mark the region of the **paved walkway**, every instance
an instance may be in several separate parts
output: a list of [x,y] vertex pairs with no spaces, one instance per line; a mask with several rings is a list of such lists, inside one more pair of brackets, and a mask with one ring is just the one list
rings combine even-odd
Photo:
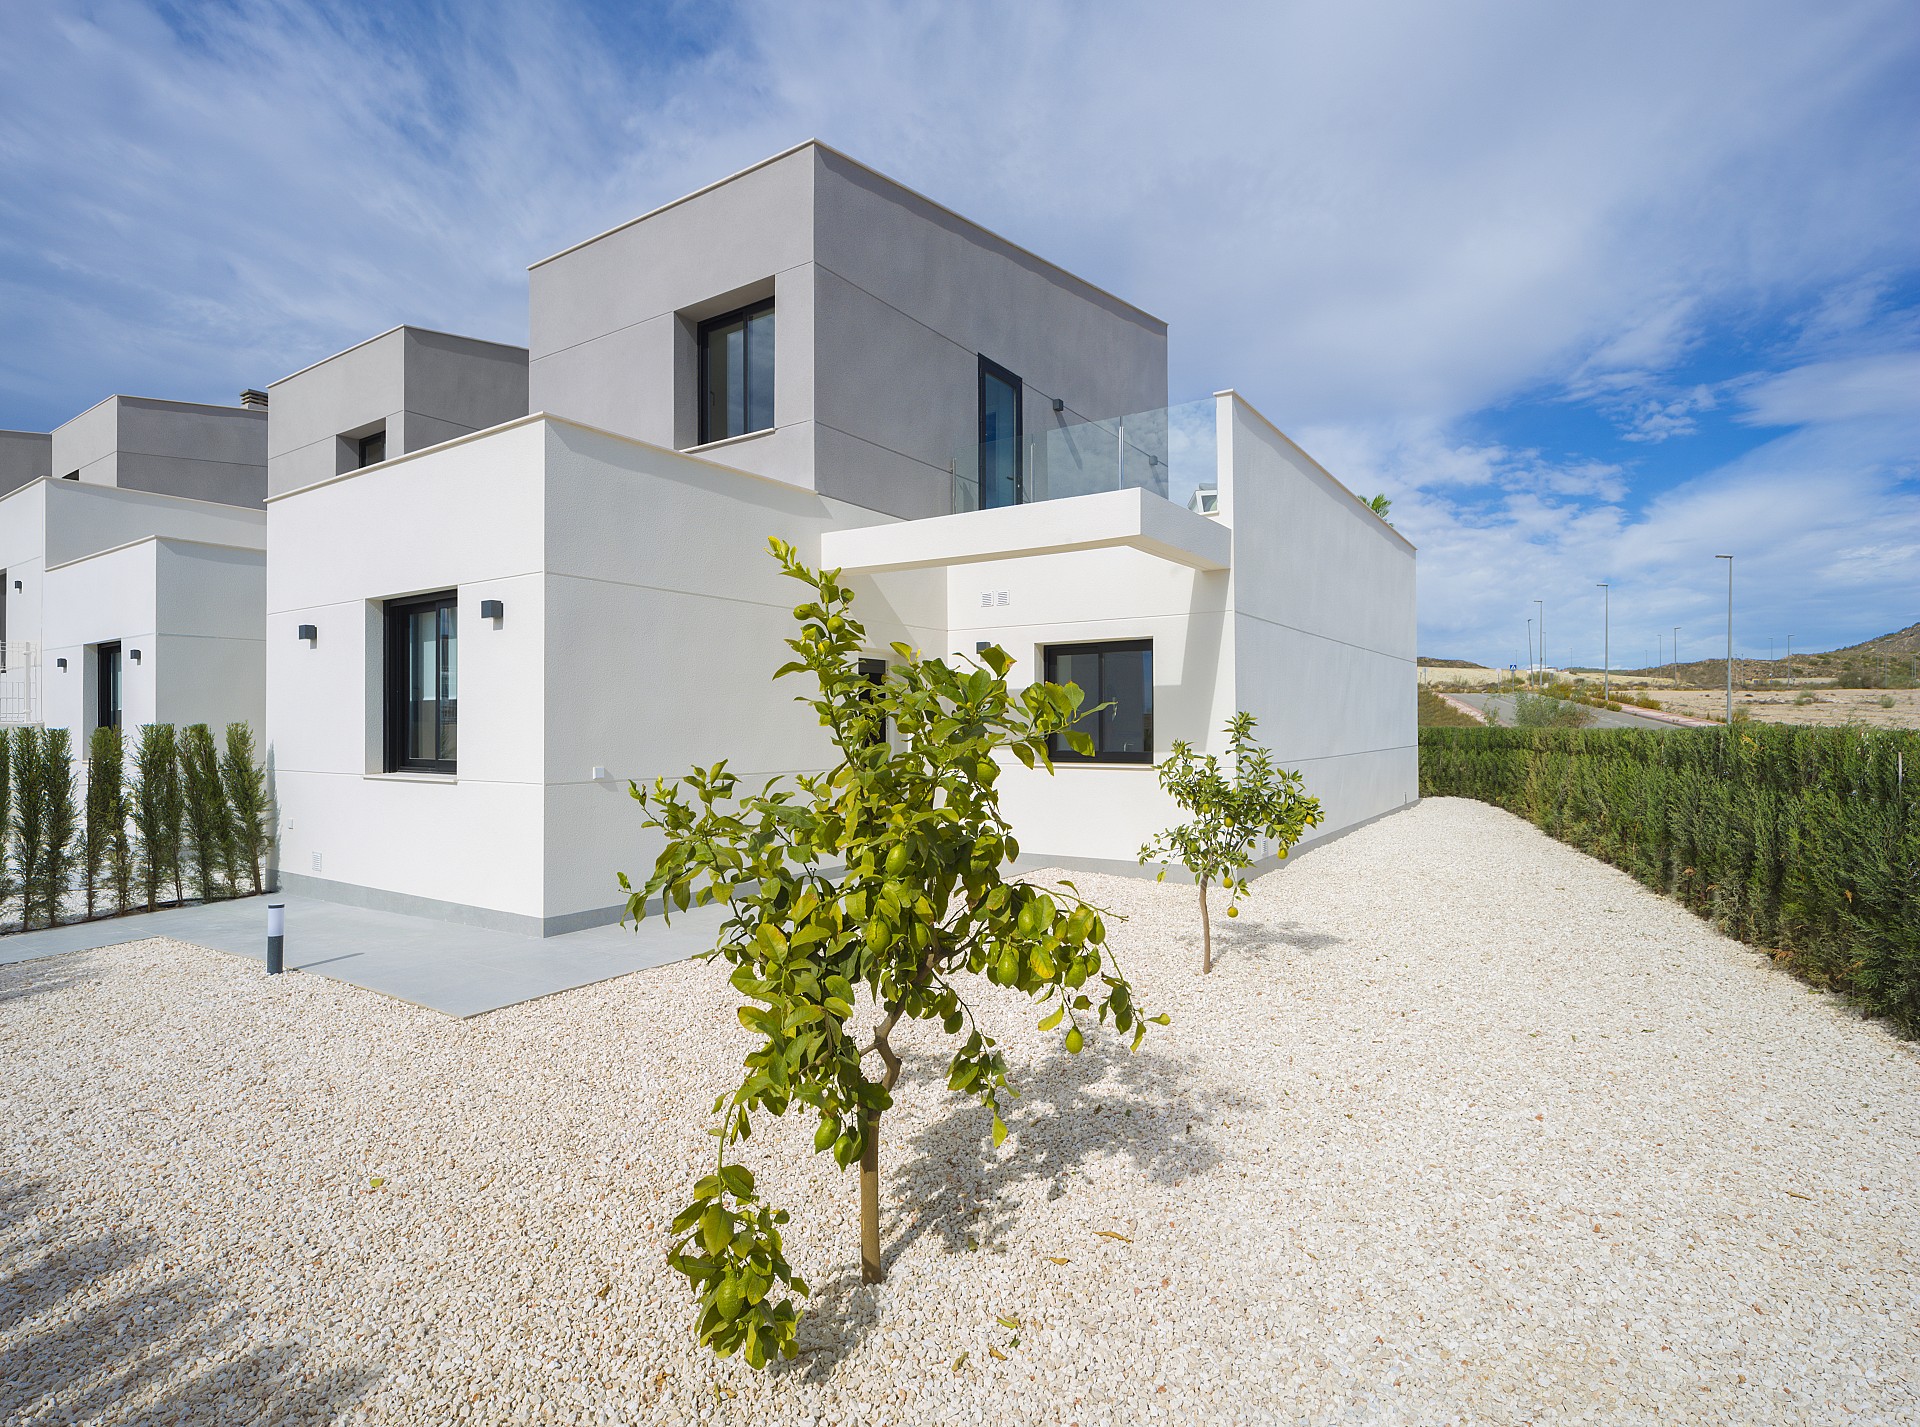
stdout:
[[529,1000],[687,958],[713,945],[724,910],[711,907],[675,915],[671,926],[652,916],[638,927],[607,926],[550,938],[537,938],[290,895],[242,899],[70,925],[0,937],[0,965],[164,936],[264,962],[266,906],[270,900],[286,904],[286,969],[322,975],[456,1017],[470,1017]]

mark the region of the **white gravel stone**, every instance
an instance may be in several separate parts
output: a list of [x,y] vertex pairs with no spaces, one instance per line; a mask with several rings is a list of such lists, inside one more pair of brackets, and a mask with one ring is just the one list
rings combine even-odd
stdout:
[[745,1155],[773,1201],[794,1211],[788,1254],[814,1288],[797,1361],[760,1374],[693,1343],[689,1296],[664,1264],[665,1227],[712,1153],[705,1114],[747,1046],[721,966],[666,967],[461,1023],[312,975],[265,979],[255,963],[163,940],[0,968],[0,1420],[31,1422],[663,1423],[1178,1422],[1911,1422],[1919,1419],[1920,1054],[1619,874],[1485,805],[1436,799],[1331,844],[1261,882],[1201,979],[1192,888],[1081,876],[1088,894],[1127,916],[1110,934],[1144,1004],[1174,1018],[1134,1057],[1109,1033],[1070,1060],[1018,999],[979,984],[975,1004],[1005,1040],[1022,1094],[998,1153],[974,1104],[944,1092],[937,1029],[904,1036],[908,1072],[883,1136],[888,1284],[858,1284],[856,1181],[810,1151],[811,1124],[763,1125]]

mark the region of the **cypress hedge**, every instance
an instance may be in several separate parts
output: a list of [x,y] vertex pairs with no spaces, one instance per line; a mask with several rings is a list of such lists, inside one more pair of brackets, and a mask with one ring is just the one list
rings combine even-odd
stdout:
[[[242,895],[243,879],[258,894],[273,834],[264,771],[256,762],[251,730],[243,723],[227,727],[224,758],[204,724],[177,732],[171,725],[142,725],[137,739],[125,740],[118,728],[95,729],[88,741],[84,809],[77,798],[78,783],[68,730],[31,727],[0,729],[0,923],[27,928],[57,923],[73,912],[88,918],[154,908],[170,884],[175,902],[183,901],[188,875],[202,900]],[[67,898],[78,890],[85,909],[69,908]]]
[[1863,1009],[1886,1017],[1906,1037],[1920,1037],[1920,732],[1744,724],[1729,729],[1609,730],[1427,728],[1420,731],[1421,795],[1474,797],[1516,813],[1555,837],[1626,870],[1649,887],[1676,898],[1730,935],[1770,951],[1812,984],[1842,993]]

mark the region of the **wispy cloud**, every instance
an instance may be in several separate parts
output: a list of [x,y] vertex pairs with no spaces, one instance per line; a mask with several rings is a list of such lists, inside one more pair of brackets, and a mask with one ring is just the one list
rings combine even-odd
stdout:
[[[1635,572],[1649,601],[1693,578],[1689,491],[1728,490],[1727,510],[1788,499],[1792,477],[1721,450],[1686,469],[1691,444],[1730,429],[1834,492],[1813,527],[1824,531],[1856,499],[1877,507],[1870,535],[1808,547],[1783,579],[1834,611],[1834,638],[1913,618],[1914,584],[1879,558],[1916,498],[1886,425],[1904,419],[1898,352],[1916,351],[1914,277],[1920,266],[1918,19],[1904,0],[1544,7],[1521,4],[1091,6],[1066,0],[666,3],[635,9],[551,0],[316,5],[110,1],[64,7],[0,0],[0,321],[0,423],[46,427],[115,388],[224,400],[401,320],[524,341],[526,263],[811,134],[830,141],[1172,321],[1175,399],[1233,384],[1360,486],[1389,489],[1400,524],[1422,544],[1423,627],[1461,653],[1496,639],[1553,570]],[[1788,539],[1746,518],[1713,538]],[[1857,569],[1887,570],[1865,594]]]

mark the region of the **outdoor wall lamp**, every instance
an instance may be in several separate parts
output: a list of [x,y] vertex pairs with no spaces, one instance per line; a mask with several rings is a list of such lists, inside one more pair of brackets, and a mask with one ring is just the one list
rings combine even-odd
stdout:
[[23,587],[21,579],[15,579],[13,582],[13,589],[17,592],[21,592]]
[[297,638],[308,643],[311,648],[317,641],[317,626],[310,624],[303,624],[298,627]]
[[137,664],[142,661],[142,651],[138,648],[134,648],[130,650],[130,655],[133,662]]
[[1054,412],[1058,413],[1064,411],[1064,399],[1056,397],[1052,399],[1051,407]]
[[492,620],[497,628],[503,619],[503,601],[495,599],[481,601],[480,610],[481,618]]
[[68,666],[68,662],[66,658],[56,658],[56,665],[58,670],[64,672]]

